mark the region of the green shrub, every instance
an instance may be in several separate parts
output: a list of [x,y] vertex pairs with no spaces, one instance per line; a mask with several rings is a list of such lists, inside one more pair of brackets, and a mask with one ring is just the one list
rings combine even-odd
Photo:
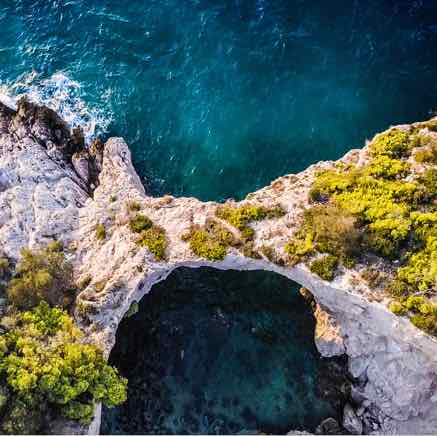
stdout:
[[0,257],[0,279],[4,278],[6,276],[10,269],[10,267],[8,259],[3,257]]
[[415,155],[414,155],[416,162],[421,163],[428,163],[437,164],[437,141],[435,140],[426,148],[421,149],[416,151]]
[[146,230],[151,228],[153,224],[151,220],[146,216],[141,214],[137,214],[130,220],[129,225],[131,230],[136,233],[140,233]]
[[[23,409],[31,412],[35,410],[33,402],[36,397],[38,405],[60,410],[65,416],[88,423],[92,417],[91,409],[95,403],[100,401],[110,407],[120,404],[126,399],[126,387],[127,381],[118,375],[117,370],[107,364],[102,352],[93,345],[82,343],[82,332],[75,326],[70,316],[65,312],[57,308],[51,308],[43,302],[31,311],[19,313],[14,327],[5,334],[0,337],[0,376],[4,378],[13,397],[9,411],[6,416],[13,414],[18,418],[27,422],[28,418],[23,415]],[[12,423],[11,429],[6,419],[7,430],[20,430],[21,422]],[[39,429],[33,427],[31,433],[36,433]],[[21,404],[21,408],[16,408],[16,403]]]
[[404,177],[408,174],[410,167],[408,163],[401,160],[391,158],[387,156],[383,155],[379,155],[374,158],[366,168],[364,173],[371,176],[384,178],[387,179],[393,179],[397,177]]
[[406,308],[399,302],[395,301],[390,304],[389,309],[395,314],[400,316],[404,315],[408,312]]
[[284,260],[277,252],[272,246],[266,245],[262,245],[260,250],[261,252],[269,261],[281,266],[285,264]]
[[193,226],[187,234],[182,235],[182,240],[189,242],[191,250],[198,256],[214,261],[222,260],[225,258],[228,246],[234,246],[238,245],[233,235],[219,223],[213,220],[209,220],[204,227],[198,226]]
[[96,225],[95,232],[97,240],[102,240],[106,239],[106,230],[104,225],[100,223]]
[[307,233],[312,233],[312,237],[315,248],[320,252],[332,254],[340,258],[346,258],[353,257],[360,253],[361,237],[361,233],[358,227],[356,218],[351,213],[334,203],[314,206],[306,210],[304,214],[304,227]]
[[313,233],[308,233],[303,237],[298,235],[288,241],[284,247],[284,250],[288,256],[288,262],[290,265],[294,265],[309,257],[310,255],[314,254],[315,250],[313,240]]
[[310,266],[310,271],[316,274],[323,279],[327,281],[332,281],[334,277],[335,271],[338,265],[338,257],[331,255],[326,255],[319,259],[314,260]]
[[435,335],[433,336],[437,335],[437,320],[435,316],[428,316],[421,314],[414,314],[410,319],[411,322],[418,328],[425,331],[430,334]]
[[137,201],[130,201],[128,204],[128,210],[133,211],[137,211],[137,212],[141,210],[141,204]]
[[111,195],[110,198],[110,202],[114,202],[117,201],[117,196],[115,195]]
[[427,193],[430,200],[437,198],[437,168],[430,168],[420,177],[419,182],[422,183],[425,188]]
[[347,168],[349,169],[333,170],[326,170],[318,172],[309,192],[309,197],[312,202],[325,200],[335,193],[341,193],[348,190],[356,185],[357,179],[361,174],[358,170]]
[[253,241],[249,241],[251,240],[245,242],[242,246],[240,250],[242,254],[246,257],[248,257],[254,259],[261,259],[262,257],[256,249],[255,249]]
[[160,261],[165,259],[165,253],[167,246],[167,240],[164,228],[156,225],[152,225],[152,227],[142,231],[139,238],[137,242],[140,246],[144,246],[148,248],[150,252],[154,255],[156,260]]
[[6,413],[1,422],[1,431],[7,434],[37,434],[41,432],[44,422],[45,415],[48,413],[48,408],[39,395],[28,395],[22,399],[14,395],[10,400],[6,409]]
[[240,230],[243,239],[249,240],[253,238],[254,234],[254,230],[248,226],[250,222],[276,218],[283,216],[285,212],[280,206],[276,206],[269,208],[260,205],[246,204],[239,206],[233,206],[225,204],[226,205],[219,206],[216,211],[216,216],[228,222],[233,226]]
[[399,158],[405,156],[410,149],[410,141],[409,134],[398,129],[394,128],[380,134],[376,135],[369,147],[371,155],[376,156],[386,156],[394,158]]
[[22,309],[28,309],[33,307],[41,301],[46,301],[53,306],[67,307],[74,300],[75,288],[73,280],[73,270],[72,266],[66,259],[63,252],[59,250],[59,245],[55,244],[49,244],[46,248],[34,251],[27,249],[23,249],[21,253],[21,259],[18,263],[16,269],[16,275],[9,283],[7,289],[7,294],[10,302],[14,305]]

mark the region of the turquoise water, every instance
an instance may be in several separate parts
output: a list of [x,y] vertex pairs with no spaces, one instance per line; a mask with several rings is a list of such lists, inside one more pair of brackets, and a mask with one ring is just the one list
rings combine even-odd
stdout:
[[336,377],[332,361],[320,357],[314,345],[314,332],[315,322],[311,309],[298,292],[298,287],[292,282],[276,274],[259,271],[247,272],[219,271],[208,268],[193,270],[184,268],[176,271],[165,281],[154,286],[151,292],[142,299],[138,313],[122,322],[117,333],[117,342],[109,358],[129,380],[128,401],[115,409],[103,409],[101,433],[130,434],[251,434],[256,432],[285,433],[291,430],[313,430],[322,420],[330,416],[339,419],[347,384],[345,377]]
[[397,0],[269,0],[3,0],[0,5],[0,84],[2,92],[11,96],[27,93],[37,100],[49,102],[71,122],[85,125],[89,138],[97,132],[125,137],[132,148],[136,167],[151,192],[198,196],[203,199],[220,200],[231,196],[239,198],[282,174],[299,171],[319,159],[336,158],[351,147],[361,146],[366,138],[390,124],[426,118],[437,108],[437,2],[430,0],[403,1]]

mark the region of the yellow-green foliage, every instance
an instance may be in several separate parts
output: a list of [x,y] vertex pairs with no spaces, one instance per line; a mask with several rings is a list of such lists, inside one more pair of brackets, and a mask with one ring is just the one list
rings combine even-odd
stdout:
[[198,256],[214,261],[223,260],[226,255],[227,248],[236,244],[235,239],[231,232],[230,232],[217,222],[213,220],[208,220],[204,227],[194,225],[187,234],[182,235],[182,240],[188,242],[192,251]]
[[[51,308],[44,301],[31,311],[23,312],[16,315],[15,325],[5,334],[0,337],[0,375],[5,381],[13,397],[10,403],[10,410],[5,413],[7,417],[11,412],[20,415],[17,405],[21,402],[29,409],[33,407],[35,400],[58,410],[67,417],[87,422],[92,418],[92,409],[95,402],[101,402],[110,407],[117,405],[125,401],[127,381],[119,376],[116,369],[107,364],[102,352],[93,345],[84,343],[81,331],[75,326],[70,316],[65,312],[57,308]],[[18,422],[14,423],[6,420],[6,430],[17,432],[22,424]],[[32,432],[36,433],[41,429],[33,427]]]
[[310,264],[310,271],[316,274],[323,279],[328,281],[332,281],[334,277],[335,271],[338,265],[338,257],[331,255],[327,255],[315,260]]
[[141,208],[141,204],[137,201],[130,201],[127,206],[128,206],[128,210],[133,211],[139,211]]
[[268,208],[261,205],[247,204],[239,206],[233,206],[227,204],[217,207],[216,216],[228,222],[233,226],[240,230],[243,239],[252,239],[254,235],[254,230],[248,226],[251,222],[280,217],[285,214],[284,210],[279,206]]
[[293,264],[306,259],[317,251],[334,255],[344,264],[349,267],[353,264],[353,258],[360,252],[361,235],[358,229],[355,218],[351,213],[332,203],[328,203],[311,207],[305,211],[303,224],[300,230],[285,246],[285,250],[289,257],[289,262]]
[[136,233],[140,233],[143,231],[151,228],[153,224],[151,220],[146,216],[141,214],[137,214],[132,218],[130,219],[129,224],[131,230]]
[[385,155],[378,155],[372,159],[371,163],[366,167],[364,174],[377,177],[389,178],[403,177],[407,175],[409,171],[410,165],[406,162],[402,161],[398,159],[394,159]]
[[156,260],[160,261],[165,259],[165,252],[167,245],[167,240],[164,228],[156,225],[152,225],[151,227],[147,229],[142,231],[139,238],[137,242],[140,246],[144,246],[148,248],[150,252],[154,255]]
[[386,156],[394,158],[404,157],[411,148],[411,144],[408,132],[404,132],[392,127],[389,131],[376,135],[369,148],[370,152],[373,156]]
[[437,198],[437,168],[429,168],[419,179],[420,183],[425,187],[427,196],[426,197],[427,199],[432,200],[436,198]]
[[3,257],[0,257],[0,279],[4,278],[7,274],[9,271],[10,267],[8,259]]
[[21,253],[21,259],[17,265],[16,270],[16,275],[10,282],[7,288],[7,294],[10,302],[16,306],[23,309],[27,309],[36,305],[41,301],[46,301],[51,305],[65,307],[71,303],[74,297],[73,271],[71,265],[66,259],[59,243],[52,243],[43,249],[32,251],[28,249],[23,249]]
[[422,147],[418,150],[416,152],[414,156],[416,161],[420,163],[424,163],[437,164],[437,139],[426,136],[421,139],[421,143]]
[[[396,129],[377,135],[369,146],[370,156],[369,162],[363,166],[344,165],[318,174],[310,192],[310,199],[336,205],[356,218],[355,228],[362,234],[361,248],[372,250],[389,259],[396,260],[398,265],[395,279],[388,288],[392,295],[401,300],[419,291],[427,295],[437,292],[437,168],[433,167],[427,169],[422,175],[414,174],[410,177],[411,169],[406,161],[413,147],[424,144],[417,137]],[[392,310],[397,313],[412,312],[412,323],[432,333],[435,332],[434,319],[429,313],[422,313],[431,304],[424,302],[419,310],[410,300],[406,305],[399,301],[393,304]],[[289,246],[300,248],[301,252],[312,254],[311,249],[321,252],[328,252],[341,258],[338,250],[329,249],[331,244],[317,243],[317,239],[316,224],[309,225],[304,219],[303,229],[312,244],[303,245],[303,238],[300,236],[300,247],[293,239]],[[329,207],[325,204],[311,208],[309,213],[320,214],[323,207]],[[329,236],[332,225],[326,225],[321,231]],[[340,245],[348,245],[338,240]],[[433,159],[425,159],[431,163]]]
[[104,240],[106,237],[106,231],[105,226],[101,223],[100,223],[96,225],[95,232],[97,240]]
[[410,296],[390,304],[390,310],[397,315],[409,315],[412,323],[417,327],[428,332],[429,334],[437,335],[437,304],[428,302],[426,298],[422,296]]
[[401,302],[395,301],[391,303],[390,304],[389,309],[395,314],[400,316],[404,315],[409,311],[400,303]]

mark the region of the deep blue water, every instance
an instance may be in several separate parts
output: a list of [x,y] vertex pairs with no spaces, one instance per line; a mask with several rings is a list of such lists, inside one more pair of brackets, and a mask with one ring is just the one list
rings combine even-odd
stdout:
[[366,138],[390,124],[426,118],[437,108],[437,2],[432,0],[130,0],[1,0],[0,5],[0,81],[3,92],[11,94],[29,93],[35,98],[50,102],[71,121],[84,123],[89,134],[96,130],[108,134],[124,136],[132,148],[136,167],[152,192],[199,196],[203,199],[219,200],[230,196],[239,198],[285,173],[295,172],[320,159],[336,158],[351,147],[361,146]]
[[311,309],[298,292],[296,284],[276,274],[259,271],[246,272],[218,271],[208,268],[193,270],[184,268],[176,271],[165,281],[154,286],[151,292],[142,299],[139,313],[121,322],[117,335],[117,342],[109,358],[129,380],[128,401],[115,409],[103,409],[102,433],[133,434],[252,434],[256,432],[285,433],[291,430],[313,430],[326,417],[339,418],[345,399],[341,391],[347,392],[344,378],[335,376],[333,369],[336,365],[330,360],[321,358],[314,345],[314,332],[315,322]]

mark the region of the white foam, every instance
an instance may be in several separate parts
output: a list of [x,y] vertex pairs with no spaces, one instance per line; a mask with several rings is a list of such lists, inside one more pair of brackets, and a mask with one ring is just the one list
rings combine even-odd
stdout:
[[43,104],[54,110],[72,127],[82,126],[87,142],[93,138],[98,134],[105,133],[112,119],[111,114],[105,113],[103,109],[92,107],[84,102],[83,97],[83,91],[80,83],[70,78],[62,72],[57,72],[50,77],[42,80],[37,73],[33,71],[30,73],[22,76],[12,84],[0,84],[0,101],[6,105],[15,109],[17,100],[24,95],[31,101],[39,104]]

